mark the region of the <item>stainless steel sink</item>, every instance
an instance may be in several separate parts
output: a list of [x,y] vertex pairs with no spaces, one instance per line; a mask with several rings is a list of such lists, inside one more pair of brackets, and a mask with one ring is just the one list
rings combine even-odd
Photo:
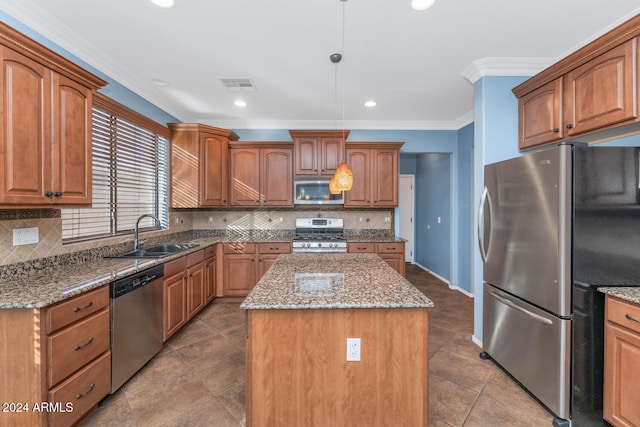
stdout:
[[164,244],[147,248],[143,248],[121,254],[107,256],[107,258],[162,258],[166,256],[190,249],[199,246],[198,244]]

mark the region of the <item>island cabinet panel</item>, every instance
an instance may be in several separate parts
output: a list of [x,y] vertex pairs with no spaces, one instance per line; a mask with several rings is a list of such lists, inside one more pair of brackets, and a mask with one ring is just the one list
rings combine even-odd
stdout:
[[[251,427],[289,425],[329,426],[389,426],[428,426],[427,380],[428,374],[428,310],[424,308],[403,308],[399,309],[341,309],[319,310],[310,309],[266,310],[255,309],[247,311],[247,425]],[[361,338],[361,362],[346,362],[346,338]]]
[[640,426],[640,405],[638,405],[638,396],[640,396],[640,305],[626,302],[607,295],[606,300],[605,353],[604,384],[604,418],[615,426]]

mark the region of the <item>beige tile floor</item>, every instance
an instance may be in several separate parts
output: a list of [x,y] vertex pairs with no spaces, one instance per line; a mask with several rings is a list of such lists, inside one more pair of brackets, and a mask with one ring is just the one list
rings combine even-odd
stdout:
[[[84,427],[91,426],[244,426],[244,314],[237,304],[211,304],[178,333],[167,342],[161,352],[120,389],[79,424]],[[439,427],[472,426],[492,427],[551,426],[552,416],[490,361],[483,361],[477,356],[480,350],[471,340],[473,328],[473,300],[456,291],[416,266],[407,265],[407,278],[435,302],[430,319],[429,379],[430,425]]]

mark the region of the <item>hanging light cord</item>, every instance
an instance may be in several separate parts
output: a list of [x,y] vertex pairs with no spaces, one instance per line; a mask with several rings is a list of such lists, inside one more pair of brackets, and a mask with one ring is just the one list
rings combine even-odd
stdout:
[[[344,63],[340,69],[341,73],[341,83],[342,121],[342,137],[344,140],[345,134],[345,92],[344,69]],[[346,0],[340,0],[342,3],[342,54],[344,59],[345,53],[345,27],[346,19],[345,21],[346,9]]]

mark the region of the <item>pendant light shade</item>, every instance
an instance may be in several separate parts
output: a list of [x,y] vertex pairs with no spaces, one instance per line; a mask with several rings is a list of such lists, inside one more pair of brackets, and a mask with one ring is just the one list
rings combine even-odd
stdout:
[[[330,182],[330,190],[332,194],[336,194],[343,191],[351,190],[353,183],[353,173],[348,164],[343,162],[339,164],[337,168],[335,173]],[[331,190],[331,182],[334,182],[333,186],[335,191],[338,193],[333,193]]]

